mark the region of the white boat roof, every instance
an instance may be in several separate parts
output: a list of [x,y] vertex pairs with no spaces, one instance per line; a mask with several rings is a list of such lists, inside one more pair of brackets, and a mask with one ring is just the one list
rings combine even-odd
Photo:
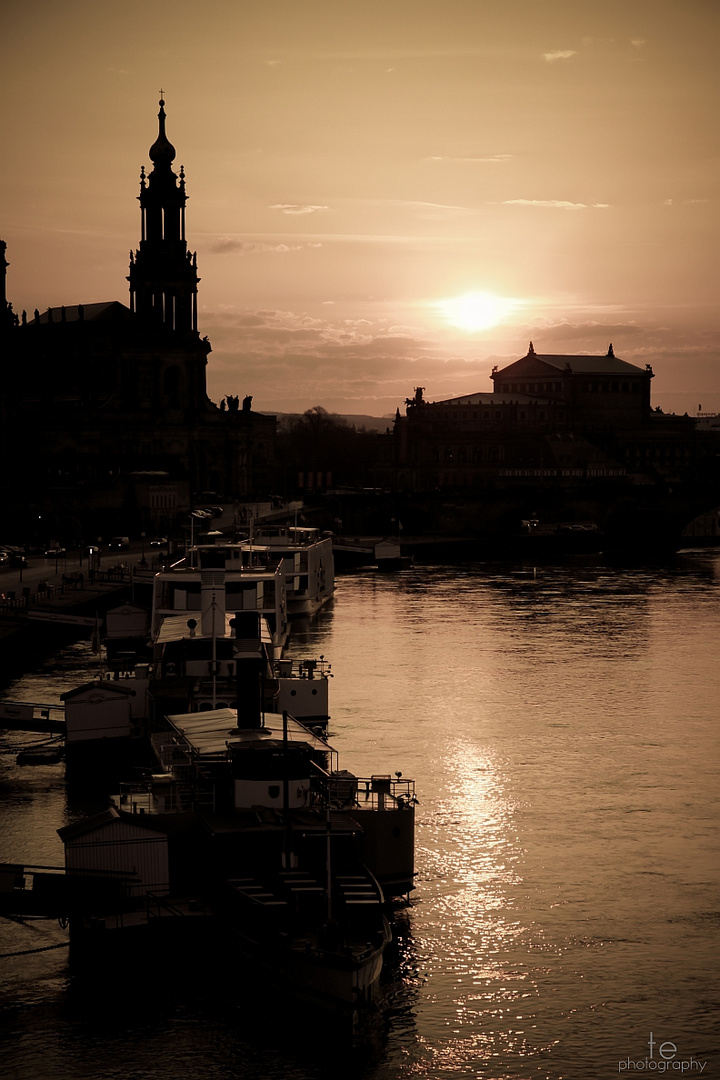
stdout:
[[[218,580],[216,587],[222,588],[226,582],[248,581],[273,579],[280,574],[280,559],[273,565],[256,565],[248,566],[243,564],[218,567],[204,568],[197,566],[177,563],[168,569],[159,571],[155,576],[154,580],[163,582],[189,580],[194,582],[202,581],[202,575],[213,573],[225,575],[222,581]],[[229,545],[211,545],[203,549],[211,552],[228,550],[233,547],[240,551],[246,550],[241,544]]]
[[[264,713],[264,728],[237,729],[237,710],[226,708],[212,710],[167,716],[167,720],[200,756],[221,754],[226,752],[229,743],[250,745],[267,741],[283,741],[283,714]],[[331,748],[325,740],[313,734],[294,719],[288,716],[287,742],[308,744],[315,750],[328,752]]]
[[239,543],[243,550],[271,549],[279,547],[290,548],[304,548],[323,543],[327,544],[328,537],[321,537],[316,527],[285,527],[275,528],[270,527],[257,530],[253,535],[243,539]]
[[[201,628],[202,613],[197,612],[190,615],[186,612],[181,615],[163,617],[163,618],[154,640],[158,644],[163,644],[171,641],[188,640],[212,640],[213,635],[204,633]],[[235,638],[235,631],[229,622],[234,618],[235,612],[225,612],[224,617],[224,634],[214,634],[216,638],[222,637]],[[264,644],[272,645],[272,637],[266,617],[261,615],[260,621],[261,639]],[[193,633],[187,625],[190,617],[196,619],[197,625]]]

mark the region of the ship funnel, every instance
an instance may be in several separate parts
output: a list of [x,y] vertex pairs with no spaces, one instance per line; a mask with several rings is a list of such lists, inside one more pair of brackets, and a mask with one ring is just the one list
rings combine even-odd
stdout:
[[262,701],[263,648],[261,634],[260,614],[255,611],[239,611],[230,622],[235,631],[234,656],[236,666],[237,710],[238,729],[260,728],[263,726]]

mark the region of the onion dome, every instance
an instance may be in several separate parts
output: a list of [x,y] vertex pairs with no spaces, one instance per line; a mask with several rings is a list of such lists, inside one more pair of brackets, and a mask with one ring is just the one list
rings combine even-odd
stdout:
[[176,151],[174,147],[167,138],[165,131],[165,124],[166,116],[164,108],[165,101],[161,98],[159,103],[160,109],[158,114],[159,126],[159,132],[158,137],[149,150],[149,156],[156,167],[164,165],[170,166],[176,155]]

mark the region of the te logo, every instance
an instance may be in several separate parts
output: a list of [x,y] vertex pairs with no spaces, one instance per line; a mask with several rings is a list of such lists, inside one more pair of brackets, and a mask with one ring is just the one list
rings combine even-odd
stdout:
[[[659,1056],[664,1060],[672,1060],[677,1053],[677,1047],[672,1041],[663,1041],[657,1048]],[[656,1045],[656,1041],[653,1036],[653,1032],[650,1032],[649,1046],[650,1048],[650,1059],[654,1058],[654,1049]]]

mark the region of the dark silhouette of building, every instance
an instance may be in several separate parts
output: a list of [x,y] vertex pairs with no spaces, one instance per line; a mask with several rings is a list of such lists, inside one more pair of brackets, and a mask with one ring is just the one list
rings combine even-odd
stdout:
[[645,421],[650,409],[650,380],[654,377],[650,364],[642,369],[615,356],[612,343],[605,355],[537,355],[531,342],[527,355],[501,370],[493,368],[492,376],[495,392],[507,395],[521,395],[531,402],[541,402],[552,408],[556,420],[568,421],[584,426],[637,426]]
[[254,499],[270,490],[276,419],[251,411],[249,396],[240,410],[237,397],[229,397],[219,408],[207,397],[206,374],[210,342],[198,332],[197,293],[199,280],[196,255],[188,251],[185,233],[186,191],[184,169],[172,171],[176,153],[166,134],[164,100],[160,101],[158,136],[149,151],[153,169],[140,177],[141,240],[130,258],[130,306],[117,302],[71,305],[17,317],[5,295],[5,243],[0,248],[3,291],[0,318],[4,359],[0,403],[3,467],[0,482],[4,511],[18,534],[84,539],[108,532],[165,531],[190,510],[195,492],[210,491],[227,500]]
[[428,403],[420,386],[406,403],[406,416],[396,415],[393,443],[396,491],[475,490],[479,492],[516,485],[576,488],[592,483],[630,484],[683,483],[695,477],[704,460],[714,459],[717,449],[716,440],[703,439],[691,417],[668,415],[651,408],[650,383],[654,373],[648,364],[644,369],[617,358],[611,345],[605,355],[540,355],[531,344],[526,356],[491,374],[495,390]]

